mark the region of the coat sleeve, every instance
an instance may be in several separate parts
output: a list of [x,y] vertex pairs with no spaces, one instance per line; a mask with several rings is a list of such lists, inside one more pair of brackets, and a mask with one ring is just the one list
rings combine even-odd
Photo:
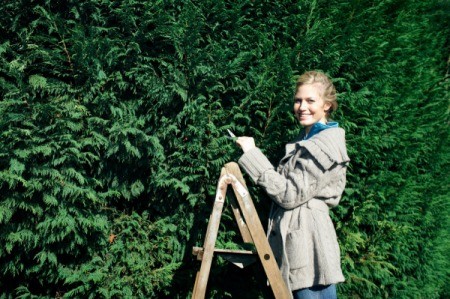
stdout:
[[[313,198],[322,195],[320,191],[324,189],[329,179],[328,173],[336,168],[345,167],[345,165],[340,165],[336,163],[327,163],[323,166],[319,161],[322,157],[314,157],[305,149],[301,149],[288,161],[287,170],[278,173],[259,148],[254,148],[246,153],[239,159],[239,163],[247,173],[258,185],[262,186],[271,198],[279,205],[285,209],[293,209],[303,204]],[[335,190],[338,193],[342,193],[343,187],[341,191]]]

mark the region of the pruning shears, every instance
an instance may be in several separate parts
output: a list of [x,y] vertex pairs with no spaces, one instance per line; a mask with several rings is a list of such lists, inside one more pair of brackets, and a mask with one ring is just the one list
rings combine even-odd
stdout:
[[236,139],[236,136],[231,130],[227,129],[227,131],[230,136],[226,136],[231,139]]

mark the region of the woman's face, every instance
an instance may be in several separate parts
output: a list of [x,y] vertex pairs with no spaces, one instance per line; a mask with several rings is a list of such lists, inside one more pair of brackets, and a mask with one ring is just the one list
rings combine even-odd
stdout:
[[305,127],[306,132],[308,133],[312,125],[318,122],[326,123],[326,111],[331,108],[331,104],[323,100],[320,94],[321,85],[317,83],[313,84],[304,84],[299,87],[294,97],[294,111],[297,118],[302,126]]

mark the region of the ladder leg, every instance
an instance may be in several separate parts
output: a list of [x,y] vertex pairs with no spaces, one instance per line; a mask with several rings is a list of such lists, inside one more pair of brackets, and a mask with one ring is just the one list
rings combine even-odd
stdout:
[[274,256],[273,252],[269,244],[264,230],[252,200],[245,185],[244,179],[237,163],[232,162],[226,164],[225,167],[229,174],[233,174],[238,181],[233,182],[233,188],[235,192],[235,195],[240,206],[246,223],[248,227],[257,250],[258,255],[263,266],[273,292],[276,299],[292,298],[292,294],[287,287],[282,277]]
[[232,196],[228,198],[231,205],[234,216],[240,232],[243,239],[244,243],[254,243],[247,225],[243,217],[238,205],[237,201],[235,197]]
[[[223,180],[219,180],[218,188],[212,212],[209,221],[204,244],[203,249],[203,254],[201,266],[199,271],[197,274],[192,297],[194,299],[201,299],[205,298],[207,284],[212,262],[218,231],[220,223],[221,214],[223,209],[224,201],[226,196],[227,184]],[[225,170],[223,167],[221,178],[225,174]]]

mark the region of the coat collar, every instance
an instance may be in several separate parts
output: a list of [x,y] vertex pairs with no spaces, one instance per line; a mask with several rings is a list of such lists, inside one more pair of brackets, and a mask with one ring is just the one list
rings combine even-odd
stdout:
[[340,125],[336,122],[328,122],[325,124],[321,122],[316,122],[311,128],[308,134],[307,135],[304,131],[303,134],[303,140],[306,140],[310,138],[323,130],[330,128],[335,128],[339,126]]

